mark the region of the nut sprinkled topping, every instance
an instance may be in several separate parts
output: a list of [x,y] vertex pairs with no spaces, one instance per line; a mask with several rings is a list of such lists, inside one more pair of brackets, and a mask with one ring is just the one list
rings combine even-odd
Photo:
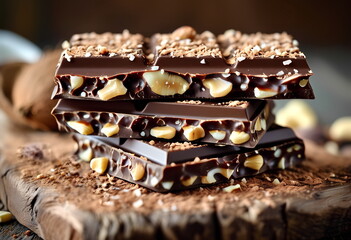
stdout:
[[212,33],[207,31],[200,34],[196,34],[196,32],[193,28],[185,26],[177,29],[171,34],[155,34],[153,37],[156,43],[156,50],[159,56],[165,55],[169,55],[172,57],[202,57],[207,56],[218,57],[222,57],[222,55],[218,45],[216,41],[216,36]]
[[143,36],[139,34],[130,34],[128,30],[124,30],[121,34],[105,33],[101,34],[93,33],[95,32],[89,33],[77,34],[73,35],[71,39],[69,44],[65,44],[65,47],[70,46],[70,47],[66,49],[66,55],[73,56],[71,55],[82,57],[99,56],[108,54],[110,57],[115,56],[125,57],[130,59],[131,55],[135,56],[143,54],[142,48],[144,43]]
[[[266,58],[277,57],[289,57],[293,58],[300,57],[304,57],[304,54],[299,50],[298,45],[295,40],[293,40],[292,36],[284,32],[282,33],[267,34],[259,33],[248,34],[244,34],[239,31],[232,30],[228,30],[223,34],[219,35],[217,38],[223,52],[224,57],[226,57],[229,64],[234,64],[237,62],[243,61],[248,58],[248,59],[252,59],[256,57],[262,57]],[[284,61],[284,65],[289,65],[291,62]]]
[[196,35],[196,30],[189,26],[183,26],[172,32],[171,37],[175,39],[176,40],[190,39],[194,39]]

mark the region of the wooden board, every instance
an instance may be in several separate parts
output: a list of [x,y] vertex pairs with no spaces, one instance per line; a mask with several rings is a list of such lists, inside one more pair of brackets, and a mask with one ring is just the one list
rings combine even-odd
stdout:
[[[310,157],[301,168],[267,173],[253,178],[247,178],[246,184],[240,180],[227,184],[175,193],[164,194],[156,193],[126,182],[105,176],[100,176],[90,171],[87,162],[77,162],[73,155],[75,147],[70,137],[63,134],[33,131],[8,124],[1,128],[0,196],[5,208],[10,210],[19,222],[44,239],[201,239],[312,239],[331,238],[348,239],[351,235],[351,184],[350,159],[332,156],[312,143],[307,142],[307,153]],[[229,194],[221,190],[228,185],[240,183],[242,188]],[[1,225],[1,234],[11,239],[12,232],[7,233],[3,230],[10,225]],[[278,185],[271,183],[276,177],[282,182]],[[37,239],[37,235],[31,235],[31,239]]]

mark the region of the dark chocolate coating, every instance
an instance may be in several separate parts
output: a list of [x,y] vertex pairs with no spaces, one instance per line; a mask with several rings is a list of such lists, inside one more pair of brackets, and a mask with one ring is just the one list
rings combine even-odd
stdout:
[[[282,77],[272,76],[268,77],[260,75],[256,76],[231,73],[221,73],[201,75],[192,75],[166,71],[166,73],[180,77],[189,84],[189,88],[182,94],[177,94],[165,96],[155,93],[149,85],[143,76],[143,72],[124,74],[110,75],[106,72],[103,78],[93,77],[82,74],[65,74],[57,75],[55,79],[56,85],[55,89],[53,93],[53,98],[62,98],[83,99],[85,98],[101,100],[98,95],[98,91],[105,87],[109,79],[120,79],[127,90],[126,94],[120,95],[108,100],[123,100],[146,99],[174,100],[195,99],[217,99],[222,101],[236,99],[288,99],[292,98],[313,99],[314,95],[313,91],[309,83],[300,87],[300,80],[309,80],[309,75],[296,74],[288,81]],[[204,79],[212,79],[215,78],[220,79],[232,84],[232,89],[225,96],[217,97],[212,96],[209,89],[203,83]],[[75,75],[82,76],[84,80],[82,86],[73,90],[69,80],[71,75]],[[256,94],[255,89],[274,92],[271,96],[261,96]]]
[[[230,69],[230,73],[235,73],[236,71],[248,76],[253,76],[262,75],[273,76],[280,71],[289,72],[294,73],[294,69],[298,70],[299,74],[308,76],[312,74],[305,58],[300,57],[296,58],[280,57],[271,59],[259,57],[252,59],[246,59],[233,65],[228,65],[223,58],[209,56],[205,56],[200,58],[194,57],[179,58],[167,56],[157,56],[153,64],[146,62],[145,56],[136,56],[132,62],[126,57],[91,56],[93,57],[72,57],[69,62],[64,56],[60,61],[60,64],[55,75],[72,75],[95,76],[111,76],[121,74],[128,74],[134,72],[142,72],[150,69],[154,66],[158,66],[160,69],[181,74],[207,75],[214,74],[225,73],[226,69]],[[287,60],[292,60],[291,64],[285,66],[281,63]],[[205,59],[205,64],[201,64],[201,59]]]
[[[214,157],[211,152],[208,157],[199,155],[192,160],[186,162],[166,165],[160,165],[148,159],[151,151],[147,148],[141,148],[138,154],[135,150],[131,151],[123,150],[123,143],[120,148],[110,144],[109,140],[106,141],[102,138],[84,136],[76,134],[74,138],[78,145],[77,155],[82,154],[89,149],[93,151],[93,157],[105,157],[109,159],[108,174],[151,189],[155,191],[164,192],[191,188],[228,181],[229,179],[255,175],[271,169],[281,169],[294,166],[299,163],[304,159],[304,145],[302,140],[298,139],[290,129],[284,128],[274,130],[275,132],[271,137],[269,133],[266,140],[260,145],[254,149],[234,149],[225,153],[223,151]],[[133,174],[133,170],[139,165],[140,174],[138,179],[134,181]],[[210,146],[204,145],[197,150],[205,149]],[[275,134],[281,136],[279,139],[274,139]],[[187,154],[188,150],[183,150],[183,155]],[[137,147],[141,147],[147,143],[142,143]],[[218,146],[214,148],[222,148]]]
[[[192,104],[188,104],[172,102],[152,102],[140,104],[127,101],[118,102],[84,101],[62,99],[53,110],[53,114],[58,122],[60,129],[69,132],[75,132],[78,130],[71,127],[69,123],[73,122],[89,126],[94,130],[89,135],[107,136],[110,138],[131,138],[155,140],[182,141],[191,141],[243,146],[253,148],[258,142],[272,122],[274,117],[271,112],[273,102],[259,101],[248,102],[247,106],[239,107],[232,107],[224,104],[220,105],[214,103]],[[164,139],[163,137],[152,134],[154,127],[168,126],[174,128],[174,136],[169,138]],[[204,136],[191,138],[184,132],[188,126],[201,128]],[[243,142],[233,142],[230,137],[234,131],[247,133],[248,139]],[[118,126],[118,131],[112,135],[106,135],[103,130],[106,124],[112,124]],[[221,131],[223,137],[221,139],[212,133],[216,130]]]

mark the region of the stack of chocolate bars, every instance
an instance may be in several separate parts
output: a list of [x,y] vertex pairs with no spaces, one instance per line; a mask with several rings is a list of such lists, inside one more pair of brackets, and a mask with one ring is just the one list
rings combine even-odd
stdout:
[[63,44],[64,50],[57,69],[53,97],[60,99],[53,112],[61,130],[73,133],[78,146],[77,154],[80,159],[88,161],[94,171],[108,174],[159,192],[180,190],[228,181],[233,178],[252,176],[271,169],[282,169],[296,165],[304,159],[304,146],[291,129],[273,125],[274,119],[272,112],[273,102],[268,99],[315,98],[308,80],[312,73],[307,64],[304,54],[299,50],[297,41],[287,34],[243,34],[231,29],[217,36],[208,31],[198,34],[193,28],[184,26],[169,34],[155,34],[149,38],[126,31],[120,34],[106,33],[102,34],[90,33],[74,35],[70,41]]

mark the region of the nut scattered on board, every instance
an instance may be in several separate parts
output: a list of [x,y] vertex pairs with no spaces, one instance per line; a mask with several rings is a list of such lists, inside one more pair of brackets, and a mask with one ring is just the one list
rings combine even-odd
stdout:
[[263,165],[264,161],[262,156],[258,154],[259,155],[255,155],[247,158],[244,163],[244,166],[255,170],[259,171]]
[[168,126],[162,126],[158,127],[155,127],[150,130],[150,135],[157,138],[170,139],[171,139],[175,136],[176,132],[176,129],[174,127]]
[[342,141],[351,141],[351,116],[349,117],[344,117],[340,118],[333,122],[333,123],[330,127],[329,132],[329,136],[335,141],[341,142]]
[[8,211],[0,211],[0,223],[4,223],[9,221],[13,219],[13,217],[12,213],[11,213]]
[[177,40],[190,39],[194,39],[196,35],[196,30],[193,28],[189,26],[183,26],[173,31],[172,35],[172,39],[173,38]]
[[119,131],[120,130],[118,125],[117,124],[107,123],[106,123],[101,130],[101,131],[105,136],[110,137],[118,133]]
[[135,164],[132,168],[130,172],[133,179],[135,181],[141,180],[144,176],[145,172],[145,169],[143,165],[139,163]]
[[237,190],[241,189],[241,188],[240,184],[235,184],[237,185],[231,185],[224,188],[223,187],[223,191],[228,192],[229,193],[235,191],[233,190]]
[[168,96],[178,94],[182,94],[189,89],[190,84],[183,78],[179,76],[167,73],[168,72],[160,71],[155,71],[153,72],[145,72],[143,75],[144,78],[152,91],[157,94],[163,96]]
[[71,128],[75,130],[81,134],[86,135],[92,134],[94,131],[94,130],[90,124],[90,123],[83,121],[67,121],[67,125]]
[[204,137],[205,136],[205,132],[203,128],[200,126],[194,126],[190,125],[182,128],[184,132],[183,133],[187,140],[191,141],[199,139]]
[[239,131],[233,131],[230,136],[230,140],[235,144],[242,144],[246,142],[250,139],[250,135],[245,132]]
[[272,183],[276,185],[279,185],[281,182],[280,183],[279,179],[275,178]]
[[227,95],[232,89],[232,85],[233,85],[231,82],[224,80],[220,78],[212,78],[210,79],[204,79],[203,81],[203,85],[210,90],[210,95],[213,97],[223,97]]
[[99,157],[97,158],[93,158],[90,162],[90,168],[96,172],[100,174],[102,174],[106,171],[108,164],[108,158],[104,157]]
[[103,88],[97,92],[98,95],[100,99],[104,100],[108,100],[121,95],[125,95],[127,92],[127,87],[126,89],[122,81],[117,79],[110,79],[112,80],[108,80],[107,83],[104,88]]
[[316,115],[312,109],[308,104],[301,100],[291,100],[281,109],[277,112],[276,117],[276,123],[280,125],[285,127],[296,128],[309,128],[316,127],[318,122],[317,120],[317,116]]

